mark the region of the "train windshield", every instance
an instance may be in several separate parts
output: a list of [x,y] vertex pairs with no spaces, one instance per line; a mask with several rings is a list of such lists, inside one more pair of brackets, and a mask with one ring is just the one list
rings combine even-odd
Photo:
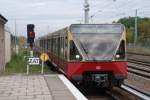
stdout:
[[117,49],[117,48],[119,44],[120,39],[122,35],[124,28],[121,24],[112,24],[94,25],[90,24],[88,25],[72,25],[70,29],[73,34],[74,41],[75,43],[82,53],[84,59],[85,58],[87,60],[101,60],[105,61],[112,60],[114,54]]

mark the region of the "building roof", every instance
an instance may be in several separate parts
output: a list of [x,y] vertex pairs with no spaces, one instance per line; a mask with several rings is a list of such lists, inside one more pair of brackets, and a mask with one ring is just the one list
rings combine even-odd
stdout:
[[1,21],[5,24],[8,20],[3,16],[0,14],[0,21]]

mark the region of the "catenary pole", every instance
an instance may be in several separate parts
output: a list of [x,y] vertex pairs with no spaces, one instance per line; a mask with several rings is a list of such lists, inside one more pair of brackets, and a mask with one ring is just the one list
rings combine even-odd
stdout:
[[135,27],[134,32],[135,30],[134,35],[134,45],[136,45],[137,39],[137,10],[136,8],[135,15]]

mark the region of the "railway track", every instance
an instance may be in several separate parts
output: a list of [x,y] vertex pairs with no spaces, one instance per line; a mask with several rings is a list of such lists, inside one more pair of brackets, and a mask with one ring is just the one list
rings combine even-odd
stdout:
[[131,60],[127,61],[129,62],[128,65],[128,72],[141,76],[146,78],[150,79],[150,63],[146,63],[141,61]]
[[[150,100],[150,94],[142,90],[139,90],[138,88],[125,84],[123,84],[118,91],[118,88],[117,91],[106,91],[102,93],[106,93],[105,94],[93,95],[89,96],[88,94],[87,98],[90,100],[130,100],[132,97],[132,99],[134,98],[136,100]],[[148,56],[149,58],[150,56],[148,55],[149,56],[142,54],[143,55],[139,54],[138,53],[139,57],[141,55],[142,57],[140,59],[138,59],[132,58],[128,59],[129,64],[128,62],[128,72],[132,73],[145,78],[150,79],[150,63],[149,61],[141,60],[143,56],[144,58],[145,57],[146,60]],[[123,99],[123,95],[125,95],[126,93],[126,97],[124,98]],[[118,94],[121,93],[123,94]]]
[[107,90],[104,90],[100,89],[102,90],[95,89],[93,90],[89,90],[85,92],[82,93],[89,99],[87,100],[121,100],[121,98],[119,97],[111,91]]
[[138,75],[138,76],[142,76],[142,77],[150,79],[150,71],[148,70],[147,70],[133,66],[129,66],[128,64],[128,72]]
[[122,85],[120,88],[116,87],[112,88],[113,89],[109,89],[93,88],[84,88],[84,89],[80,86],[75,85],[81,92],[82,93],[89,99],[87,100],[142,100],[140,99],[145,97],[145,94],[144,97],[138,96],[140,94],[136,94],[138,95],[132,93],[133,90],[136,90],[132,88],[133,89],[127,89],[123,87],[126,87]]
[[141,76],[145,78],[146,78],[150,79],[150,62],[148,61],[150,58],[150,56],[148,55],[141,54],[129,53],[130,57],[129,55],[128,62],[128,72]]
[[145,92],[142,90],[140,90],[132,86],[125,84],[123,84],[120,88],[134,95],[143,100],[150,100],[150,94],[146,92]]
[[141,64],[141,65],[150,66],[150,62],[146,61],[143,61],[132,58],[128,58],[128,61],[132,63]]
[[89,99],[87,100],[150,100],[150,94],[136,88],[126,84],[122,84],[120,88],[117,88],[110,90],[97,91],[97,90],[93,91],[89,90],[91,91],[85,94],[84,92],[85,96]]

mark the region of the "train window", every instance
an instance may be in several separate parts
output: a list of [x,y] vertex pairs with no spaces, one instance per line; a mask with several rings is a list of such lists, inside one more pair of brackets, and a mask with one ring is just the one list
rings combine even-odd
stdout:
[[45,52],[45,40],[43,40],[43,44],[44,50]]
[[57,41],[55,37],[54,42],[54,53],[57,54]]
[[42,47],[44,51],[44,40],[42,40]]
[[61,37],[61,45],[60,50],[61,54],[61,58],[64,58],[64,39],[65,38]]
[[57,41],[56,49],[57,47],[56,51],[57,50],[56,52],[58,57],[59,55],[59,38],[56,39]]
[[47,52],[48,48],[48,39],[45,39],[45,49]]
[[48,50],[50,50],[50,39],[48,39]]
[[116,54],[115,58],[119,60],[121,59],[125,59],[125,42],[126,41],[122,40],[118,50]]
[[52,37],[52,51],[54,54],[54,39]]
[[43,40],[41,40],[41,48],[43,48]]
[[61,41],[60,43],[60,37],[58,37],[58,55],[60,58],[60,47],[61,43],[60,45]]
[[78,50],[73,40],[71,40],[70,43],[70,60],[81,60],[82,59],[81,55],[80,55]]
[[48,38],[46,43],[47,45],[47,51],[49,48],[49,39]]
[[43,46],[43,50],[45,50],[45,44],[44,46],[45,42],[44,39],[42,43],[44,44],[42,44]]
[[56,43],[54,37],[53,39],[53,53],[55,53],[55,47]]
[[50,38],[49,40],[49,50],[51,51],[52,46],[51,43],[52,43]]
[[40,47],[42,47],[42,40],[40,40]]
[[58,48],[57,50],[58,42],[56,37],[55,39],[55,43],[56,41],[55,46],[55,53],[57,56]]
[[47,50],[49,50],[49,39],[47,39]]
[[50,47],[51,54],[52,52],[52,46],[53,48],[52,43],[52,37],[50,40],[51,49]]
[[46,49],[46,40],[44,40],[44,52]]

